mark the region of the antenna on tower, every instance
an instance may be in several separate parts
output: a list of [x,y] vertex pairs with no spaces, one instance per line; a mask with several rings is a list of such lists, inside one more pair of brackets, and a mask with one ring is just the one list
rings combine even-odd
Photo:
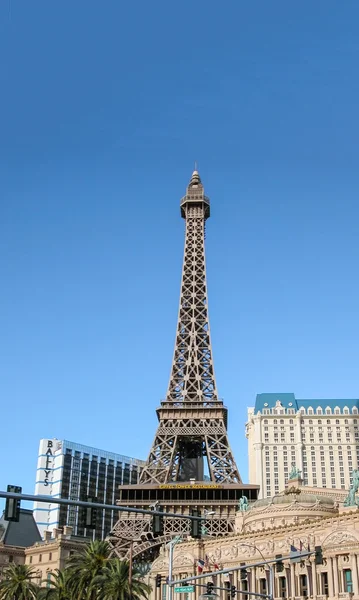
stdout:
[[194,163],[194,170],[197,171],[198,171],[197,162],[196,160]]

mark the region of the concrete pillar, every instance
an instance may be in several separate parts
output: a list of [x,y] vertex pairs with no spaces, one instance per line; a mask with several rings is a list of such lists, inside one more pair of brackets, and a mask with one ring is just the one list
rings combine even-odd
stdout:
[[317,572],[315,562],[315,558],[311,559],[311,576],[312,584],[311,582],[312,587],[311,592],[314,599],[315,599],[318,593],[317,590]]
[[352,571],[353,591],[354,595],[358,595],[359,593],[358,577],[357,562],[357,558],[355,554],[351,554],[351,567]]
[[290,565],[290,597],[293,598],[296,596],[295,583],[295,565],[296,564],[292,563]]
[[333,560],[333,565],[334,585],[334,595],[337,599],[339,596],[339,578],[338,563],[338,559],[336,555],[332,560]]
[[333,562],[332,558],[328,557],[327,561],[328,567],[328,585],[329,597],[332,598],[334,597],[334,589],[333,580],[334,576],[333,569]]
[[252,592],[256,592],[256,567],[254,567],[250,570],[251,578],[250,576],[250,581],[249,590]]

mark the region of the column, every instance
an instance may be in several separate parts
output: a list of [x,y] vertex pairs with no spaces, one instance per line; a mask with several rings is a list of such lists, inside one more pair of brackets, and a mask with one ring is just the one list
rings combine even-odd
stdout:
[[253,567],[250,571],[250,580],[249,591],[254,592],[256,592],[256,567]]
[[354,595],[358,595],[359,593],[358,577],[357,564],[357,558],[354,552],[351,556],[352,579],[353,583],[353,591]]
[[339,580],[338,563],[338,559],[336,555],[334,558],[333,556],[333,565],[334,585],[334,593],[335,597],[338,597],[339,595]]
[[311,590],[314,600],[316,597],[318,592],[317,591],[317,572],[315,562],[315,558],[311,558],[310,563],[311,561],[311,574],[312,586],[312,590]]
[[[286,587],[286,596],[287,598],[291,596],[290,591],[290,561],[284,561],[284,571],[283,576],[285,577]],[[279,597],[279,592],[280,590],[278,586],[278,588],[278,595]],[[279,587],[279,583],[278,581],[278,585]]]
[[294,599],[296,595],[295,584],[295,565],[296,564],[292,563],[290,565],[290,597]]
[[328,557],[327,561],[328,569],[328,579],[329,597],[332,598],[334,597],[333,576],[334,578],[333,567],[333,562],[332,558]]

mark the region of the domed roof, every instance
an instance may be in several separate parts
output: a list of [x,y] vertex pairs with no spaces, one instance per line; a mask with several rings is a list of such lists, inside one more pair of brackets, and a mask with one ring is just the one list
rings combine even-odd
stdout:
[[330,507],[334,507],[335,501],[331,498],[323,496],[317,496],[313,494],[305,493],[301,492],[298,494],[294,494],[294,493],[277,495],[272,497],[268,497],[264,499],[258,500],[254,503],[252,505],[250,510],[260,509],[271,505],[281,505],[297,503],[297,504],[324,505]]

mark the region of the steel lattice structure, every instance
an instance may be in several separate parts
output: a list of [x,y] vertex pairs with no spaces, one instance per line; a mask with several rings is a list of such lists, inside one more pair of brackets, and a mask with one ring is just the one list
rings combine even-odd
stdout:
[[[146,506],[146,499],[156,498],[166,510],[188,514],[191,506],[213,509],[216,504],[216,516],[206,524],[209,536],[225,535],[233,531],[235,514],[239,497],[245,493],[255,500],[257,493],[257,486],[246,486],[242,482],[228,442],[227,429],[227,409],[218,397],[213,362],[208,311],[205,254],[205,223],[210,214],[210,202],[204,191],[199,174],[195,169],[181,203],[181,214],[186,223],[185,244],[178,321],[174,353],[169,384],[166,398],[157,410],[159,423],[149,455],[140,477],[140,483],[135,486],[122,486],[121,504],[140,506]],[[149,519],[122,515],[109,537],[115,555],[122,556],[128,551],[130,540],[138,540],[134,547],[134,555],[146,553],[176,534],[189,534],[189,523],[182,519],[165,519],[164,535],[160,538],[153,539]],[[194,489],[193,482],[201,482],[198,493]],[[210,481],[205,481],[205,461]]]
[[213,365],[208,309],[205,257],[205,223],[210,214],[209,198],[205,196],[199,173],[194,171],[185,196],[181,201],[181,213],[186,221],[186,230],[179,313],[173,361],[167,396],[157,413],[160,421],[150,453],[140,479],[140,483],[166,483],[170,481],[188,480],[192,477],[203,480],[202,457],[206,455],[211,481],[217,482],[240,483],[241,479],[228,442],[226,427],[226,410],[218,397]]

